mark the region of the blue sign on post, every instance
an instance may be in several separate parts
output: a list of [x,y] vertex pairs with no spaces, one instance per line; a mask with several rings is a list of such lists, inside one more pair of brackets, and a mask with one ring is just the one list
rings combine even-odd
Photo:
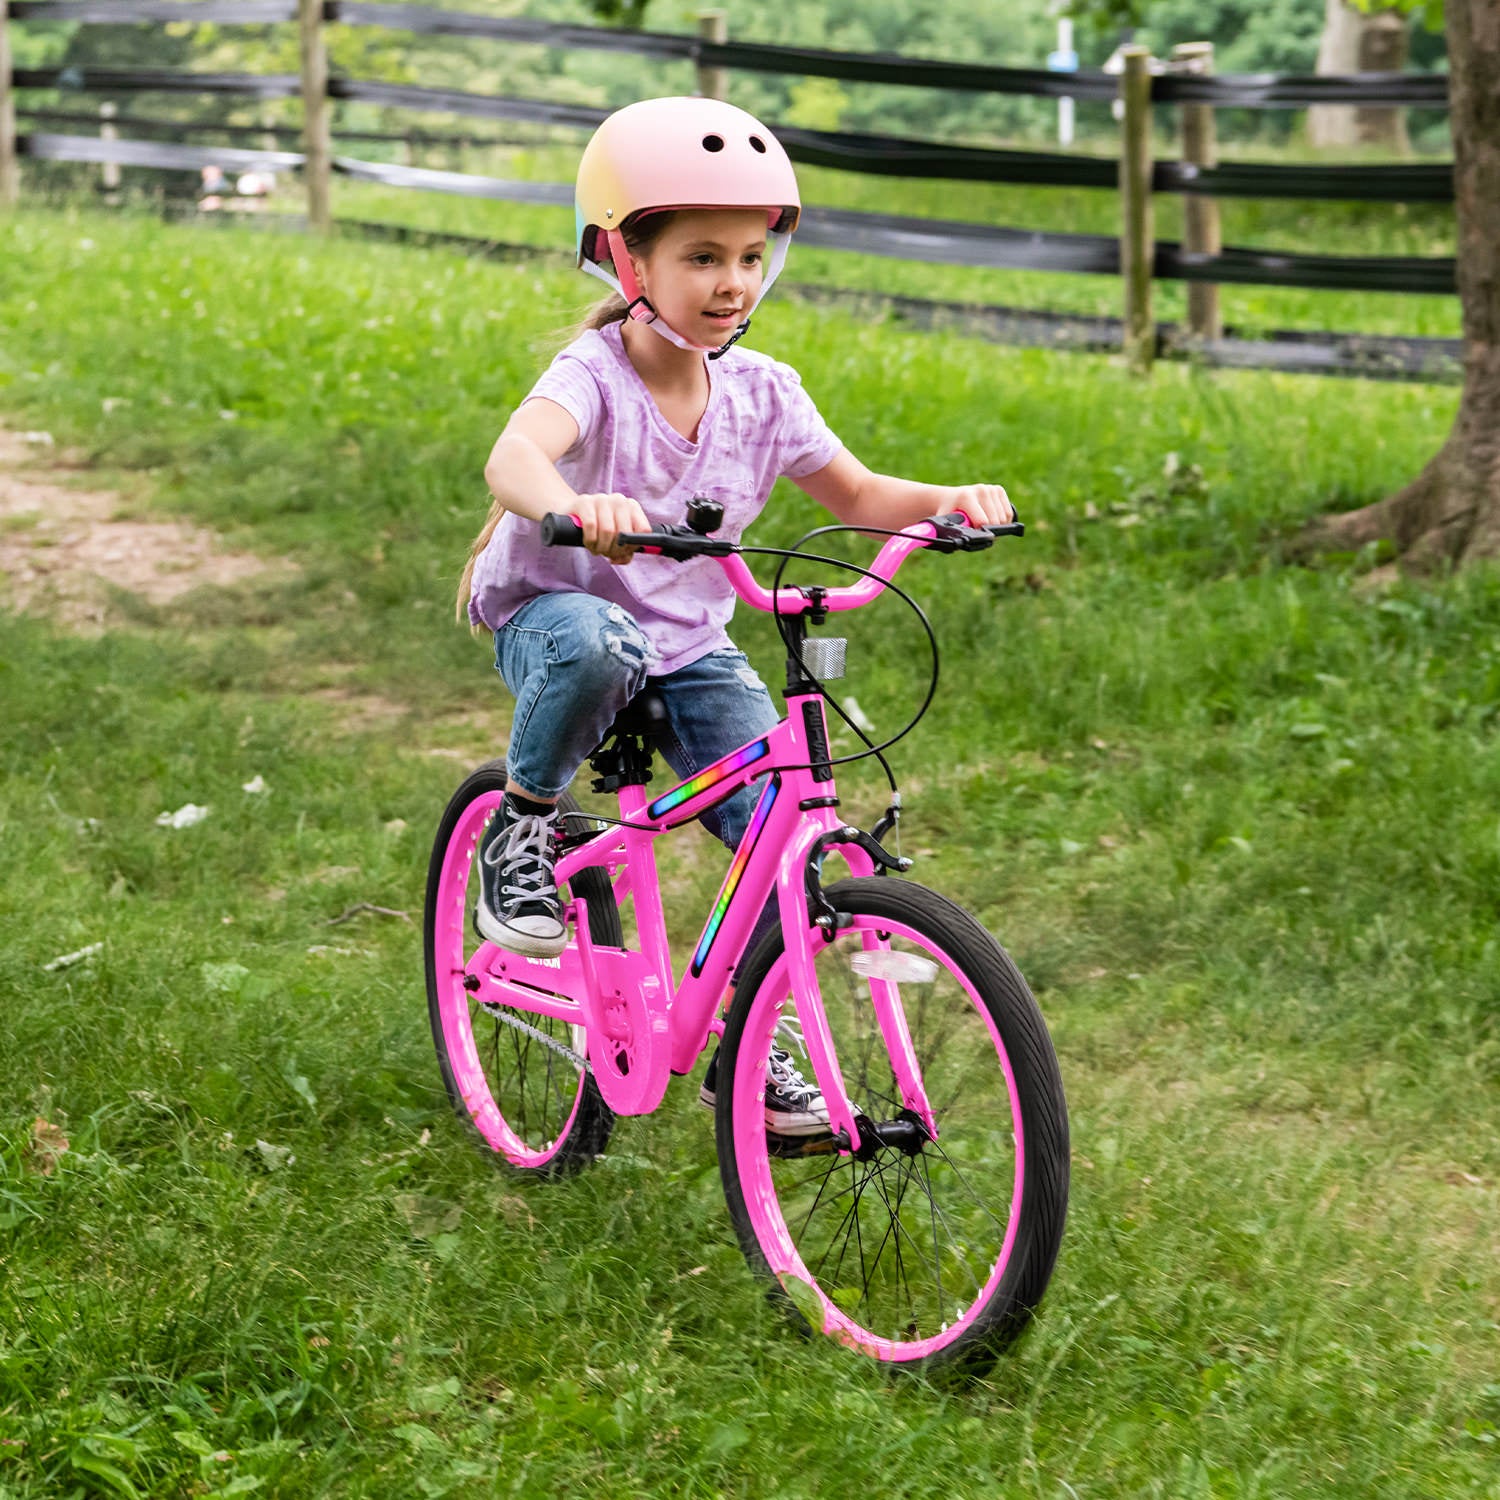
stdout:
[[[1073,73],[1079,70],[1079,56],[1073,45],[1074,33],[1072,20],[1063,18],[1058,21],[1057,49],[1047,55],[1047,68],[1051,71]],[[1058,142],[1065,146],[1072,145],[1074,137],[1074,99],[1066,96],[1058,98]]]

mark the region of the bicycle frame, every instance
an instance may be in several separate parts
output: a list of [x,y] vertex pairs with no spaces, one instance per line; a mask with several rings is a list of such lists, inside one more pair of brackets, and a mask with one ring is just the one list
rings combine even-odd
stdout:
[[[617,1114],[645,1114],[659,1105],[671,1074],[689,1072],[716,1028],[717,1012],[761,911],[774,892],[778,900],[799,1024],[836,1135],[842,1130],[857,1149],[858,1133],[822,1011],[808,941],[819,941],[809,908],[808,867],[818,847],[838,846],[853,875],[874,874],[875,861],[836,814],[836,792],[828,755],[823,699],[813,692],[788,699],[788,715],[766,736],[746,743],[696,775],[653,798],[639,785],[619,789],[622,822],[559,857],[556,874],[561,884],[591,865],[611,870],[616,901],[634,897],[640,949],[610,948],[592,944],[583,902],[568,915],[578,942],[558,959],[530,959],[484,942],[469,961],[466,978],[482,999],[587,1027],[595,1075],[606,1101]],[[654,841],[756,780],[764,782],[754,814],[732,860],[679,985],[675,983],[657,877]],[[892,985],[875,979],[874,988],[887,991],[881,1023],[894,1057],[906,1059],[902,1083],[906,1101],[931,1127],[931,1118]],[[639,997],[631,1023],[645,1023],[650,1047],[621,1070],[599,1056],[596,1044],[621,1028],[610,1014]],[[584,994],[585,1001],[571,1000],[557,990]]]
[[[622,822],[559,855],[555,871],[560,886],[591,866],[611,872],[615,901],[634,897],[639,948],[609,948],[592,942],[584,900],[574,899],[567,914],[576,941],[559,958],[535,960],[483,942],[465,967],[465,985],[483,1001],[558,1019],[586,1033],[590,1066],[605,1102],[617,1114],[647,1114],[661,1102],[671,1075],[688,1073],[716,1029],[719,1008],[763,907],[775,893],[784,937],[789,991],[838,1150],[859,1151],[860,1136],[821,1001],[813,955],[831,911],[812,912],[824,854],[835,847],[855,877],[873,875],[877,867],[904,868],[868,836],[839,820],[823,696],[814,683],[789,667],[786,716],[768,735],[748,742],[658,797],[631,783],[618,788]],[[733,858],[680,983],[675,983],[657,875],[653,842],[755,781],[764,783],[752,818]],[[839,590],[763,589],[738,555],[716,555],[736,591],[747,604],[788,617],[800,641],[807,616],[861,607],[876,597],[907,555],[944,537],[943,523],[958,518],[935,518],[892,536],[861,583]],[[906,1108],[935,1140],[937,1127],[925,1092],[895,980],[869,975],[873,1008]],[[888,940],[872,930],[861,937],[866,951],[888,949]]]

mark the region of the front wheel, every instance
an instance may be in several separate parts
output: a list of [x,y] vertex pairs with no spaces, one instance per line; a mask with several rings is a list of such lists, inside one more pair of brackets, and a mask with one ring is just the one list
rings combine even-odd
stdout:
[[[778,1295],[801,1321],[869,1356],[913,1368],[987,1363],[1022,1330],[1043,1294],[1057,1256],[1066,1210],[1070,1159],[1066,1109],[1056,1057],[1035,1000],[1005,951],[967,912],[926,888],[882,877],[840,881],[824,893],[846,922],[831,941],[811,933],[821,999],[862,1140],[858,1154],[841,1151],[831,1137],[783,1138],[766,1132],[764,1102],[768,1053],[796,1033],[782,934],[774,930],[758,945],[741,977],[723,1038],[716,1124],[721,1173],[738,1239],[753,1269],[774,1280]],[[871,998],[877,983],[897,998],[937,1129],[933,1139],[906,1109]]]
[[[429,867],[424,927],[430,1022],[445,1088],[458,1115],[475,1133],[483,1149],[514,1170],[548,1176],[579,1169],[605,1150],[615,1118],[604,1102],[586,1060],[585,1029],[527,1010],[482,1001],[465,983],[467,966],[481,942],[471,922],[480,884],[476,854],[483,831],[497,811],[507,779],[504,760],[494,760],[473,771],[453,796],[441,820]],[[602,870],[586,869],[576,876],[572,893],[586,899],[592,941],[603,946],[622,946],[619,914],[608,877]],[[558,803],[562,811],[578,811],[577,801],[566,795]]]

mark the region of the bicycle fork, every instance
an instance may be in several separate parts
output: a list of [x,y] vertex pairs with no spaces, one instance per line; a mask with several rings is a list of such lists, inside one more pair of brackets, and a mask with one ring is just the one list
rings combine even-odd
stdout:
[[[838,847],[855,877],[874,875],[877,862],[888,868],[907,869],[910,861],[897,861],[860,829],[843,826],[825,831],[810,830],[796,839],[784,854],[776,882],[783,933],[787,979],[809,1059],[829,1114],[830,1126],[839,1149],[854,1155],[879,1143],[882,1122],[865,1121],[866,1129],[876,1138],[865,1144],[840,1068],[817,977],[815,958],[819,945],[835,940],[839,916],[823,895],[820,882],[823,859],[829,848]],[[933,1140],[939,1133],[926,1092],[896,982],[873,973],[866,976],[874,1015],[906,1109],[916,1120],[897,1123],[896,1133],[905,1138],[916,1124]],[[889,936],[870,929],[860,935],[865,952],[889,951]]]

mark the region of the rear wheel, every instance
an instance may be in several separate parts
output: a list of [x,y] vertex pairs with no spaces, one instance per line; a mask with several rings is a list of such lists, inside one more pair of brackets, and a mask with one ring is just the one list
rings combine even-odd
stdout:
[[[484,830],[498,808],[507,778],[503,759],[479,767],[462,784],[443,813],[430,862],[424,924],[429,1015],[444,1085],[459,1117],[470,1127],[484,1150],[517,1171],[553,1175],[577,1169],[605,1150],[616,1118],[603,1101],[585,1061],[586,1037],[583,1027],[495,1003],[483,1003],[465,984],[467,966],[481,942],[472,921],[479,885],[477,850]],[[609,879],[602,870],[589,869],[575,877],[571,893],[586,900],[591,935],[595,944],[619,948],[624,940]],[[562,811],[578,811],[576,800],[565,794],[559,805]]]
[[[889,878],[842,881],[824,893],[848,922],[830,942],[811,934],[821,996],[862,1141],[858,1154],[839,1151],[831,1136],[794,1140],[767,1134],[763,1105],[768,1054],[794,1018],[781,932],[773,931],[758,946],[742,975],[723,1039],[716,1127],[721,1172],[738,1238],[752,1267],[770,1278],[798,1319],[874,1358],[913,1367],[989,1362],[1024,1327],[1051,1277],[1065,1218],[1069,1169],[1068,1127],[1060,1074],[1044,1021],[1023,979],[1002,948],[968,913],[934,892]],[[904,1102],[872,1003],[872,986],[888,983],[898,996],[938,1134],[933,1139]]]

